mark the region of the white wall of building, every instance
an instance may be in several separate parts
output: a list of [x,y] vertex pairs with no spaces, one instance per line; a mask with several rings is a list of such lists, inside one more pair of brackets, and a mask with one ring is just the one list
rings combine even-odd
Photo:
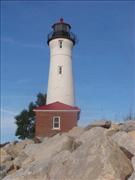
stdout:
[[[73,81],[72,62],[72,54],[73,42],[70,40],[62,38],[57,38],[53,40],[52,39],[49,43],[50,51],[50,60],[49,77],[48,81],[47,100],[47,104],[52,103],[57,101],[70,105],[74,106],[74,85]],[[62,72],[61,74],[59,73],[60,67],[62,68]],[[60,41],[62,41],[62,48],[60,48]]]

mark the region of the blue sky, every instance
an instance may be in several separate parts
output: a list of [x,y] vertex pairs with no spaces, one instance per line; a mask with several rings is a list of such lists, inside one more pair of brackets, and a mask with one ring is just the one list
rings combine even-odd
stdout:
[[135,42],[135,18],[135,3],[131,1],[72,1],[67,2],[61,1],[57,2],[33,1],[2,1],[1,4],[1,124],[2,142],[15,139],[14,135],[15,131],[14,116],[28,106],[29,102],[34,101],[38,92],[46,92],[47,88],[49,61],[49,49],[46,42],[47,40],[47,35],[51,30],[51,25],[59,20],[60,17],[63,17],[65,21],[72,25],[72,30],[77,36],[79,40],[77,45],[74,47],[73,56],[74,75],[76,96],[76,103],[81,109],[81,116],[79,125],[83,126],[95,119],[107,118],[115,121],[119,121],[131,111],[133,112],[135,108],[134,102],[135,82],[134,74],[135,70]]

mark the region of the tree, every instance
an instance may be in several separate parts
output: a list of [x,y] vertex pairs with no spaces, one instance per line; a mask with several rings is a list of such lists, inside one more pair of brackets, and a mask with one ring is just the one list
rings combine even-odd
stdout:
[[37,98],[34,104],[32,101],[28,106],[28,109],[24,109],[20,114],[15,117],[16,121],[15,122],[17,126],[16,132],[15,135],[18,136],[19,139],[23,139],[28,138],[30,139],[34,137],[35,135],[35,111],[34,113],[33,109],[39,106],[45,105],[46,103],[46,94],[38,93]]
[[41,106],[46,104],[46,94],[38,93],[37,98],[36,104],[37,106]]

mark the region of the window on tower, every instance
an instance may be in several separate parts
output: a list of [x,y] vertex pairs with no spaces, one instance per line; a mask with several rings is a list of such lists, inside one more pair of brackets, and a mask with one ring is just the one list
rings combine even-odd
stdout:
[[62,74],[62,66],[58,66],[58,74]]
[[62,48],[62,46],[63,40],[59,40],[59,47]]

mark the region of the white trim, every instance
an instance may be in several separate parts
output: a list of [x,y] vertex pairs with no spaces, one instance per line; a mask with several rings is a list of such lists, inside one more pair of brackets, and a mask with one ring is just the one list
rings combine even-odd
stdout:
[[80,110],[34,110],[32,111],[36,111],[43,112],[41,111],[52,112],[80,112]]
[[[53,130],[60,130],[60,116],[53,116]],[[55,128],[57,127],[54,127],[54,122],[55,124],[54,120],[55,122],[55,118],[58,118],[58,121],[59,127]]]

